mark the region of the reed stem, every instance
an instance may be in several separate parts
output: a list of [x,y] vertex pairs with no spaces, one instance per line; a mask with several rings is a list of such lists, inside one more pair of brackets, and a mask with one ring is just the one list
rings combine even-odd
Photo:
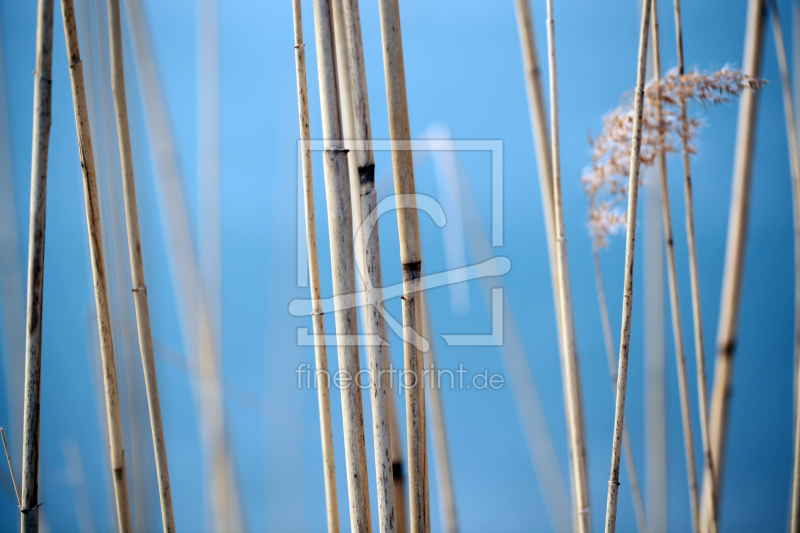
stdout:
[[[714,477],[705,472],[702,489],[701,520],[705,527],[711,516],[711,505],[718,513],[723,469],[723,458],[727,432],[733,374],[733,367],[740,309],[750,197],[750,188],[755,141],[758,100],[758,91],[744,91],[740,98],[726,250],[717,338],[717,350],[708,418],[709,438],[712,462],[715,467]],[[764,0],[749,0],[746,28],[744,58],[742,64],[743,74],[757,78],[761,71],[766,19],[766,5]],[[712,499],[712,484],[716,491],[716,500]]]
[[322,112],[322,126],[325,148],[323,156],[333,279],[334,296],[342,299],[345,308],[336,309],[336,326],[338,345],[339,368],[348,378],[341,388],[351,526],[352,531],[371,532],[371,523],[361,391],[356,381],[360,368],[358,345],[348,343],[345,339],[357,335],[357,313],[355,303],[354,251],[352,242],[352,216],[350,194],[349,170],[346,151],[342,141],[342,127],[336,71],[334,26],[331,0],[314,0],[314,12],[318,71]]
[[625,405],[632,308],[634,252],[639,178],[639,168],[642,133],[642,120],[649,22],[652,4],[645,1],[642,11],[642,21],[641,25],[634,110],[634,121],[630,163],[625,266],[622,323],[617,388],[615,403],[615,417],[611,471],[609,483],[606,516],[606,533],[614,533],[616,525],[616,518],[622,434]]
[[[312,317],[315,338],[324,338],[325,332],[324,321],[322,313],[316,229],[311,153],[309,145],[310,131],[305,56],[305,46],[303,40],[301,0],[293,0],[295,51],[301,147],[301,156],[304,190],[304,199],[311,296],[313,300],[314,313]],[[329,381],[325,379],[316,383],[319,410],[327,519],[329,533],[339,533],[339,523],[334,454],[330,405],[330,392]],[[328,376],[327,349],[325,343],[315,343],[316,376]]]
[[567,255],[561,184],[558,103],[558,92],[553,1],[547,0],[548,30],[547,34],[549,67],[550,89],[552,172],[552,180],[559,290],[559,305],[561,329],[563,362],[562,369],[565,375],[565,393],[567,397],[567,418],[569,431],[571,464],[575,504],[577,510],[576,521],[576,529],[583,533],[591,531],[591,516],[589,506],[584,450],[585,438],[578,410],[580,399],[577,362],[574,339],[568,332],[572,317],[572,308],[571,297],[568,287]]
[[[796,359],[800,353],[800,287],[800,158],[796,125],[796,117],[792,94],[785,40],[783,34],[777,2],[770,0],[770,6],[772,14],[773,33],[781,78],[790,162],[793,198],[795,251],[795,309],[794,352]],[[795,439],[791,520],[791,526],[790,531],[794,533],[800,531],[800,437],[795,429]],[[798,403],[795,407],[795,414],[800,411]]]
[[382,339],[380,344],[372,343],[367,346],[369,363],[377,495],[380,532],[395,532],[394,503],[389,414],[389,400],[390,390],[386,373],[388,366],[386,336],[382,292],[383,283],[380,256],[379,231],[377,221],[377,196],[374,173],[375,166],[371,143],[372,137],[358,0],[333,0],[335,16],[340,10],[342,17],[341,25],[335,23],[337,36],[336,43],[337,50],[344,46],[346,50],[345,62],[338,65],[338,69],[346,71],[349,78],[342,91],[350,90],[349,101],[342,95],[342,101],[350,104],[353,121],[351,132],[344,130],[351,144],[348,155],[352,154],[349,164],[356,164],[359,187],[355,190],[351,189],[351,198],[355,197],[359,203],[360,218],[356,220],[356,240],[361,240],[361,246],[356,249],[361,255],[356,254],[357,277],[361,278],[366,290],[368,304],[364,310],[367,337]]
[[[614,353],[613,340],[604,288],[599,249],[596,240],[592,235],[592,247],[595,278],[605,346],[611,381],[612,395],[616,396],[616,384],[618,378],[616,360]],[[648,533],[647,524],[642,496],[633,454],[633,449],[626,421],[623,426],[623,449],[629,481],[639,533]]]
[[415,533],[430,532],[430,521],[426,490],[427,463],[426,428],[424,409],[424,388],[422,380],[423,356],[419,353],[414,329],[419,311],[418,301],[422,255],[420,249],[412,151],[399,149],[396,143],[410,140],[410,131],[406,90],[399,5],[397,0],[380,0],[379,4],[389,118],[390,137],[393,143],[392,158],[395,194],[408,199],[404,207],[397,210],[404,293],[402,298],[404,337],[404,361],[406,372],[406,404],[410,505],[410,532]]
[[[689,389],[686,367],[685,352],[680,311],[679,294],[671,212],[667,174],[666,153],[662,150],[658,155],[664,235],[667,259],[667,267],[673,335],[677,365],[680,400],[689,493],[693,529],[696,533],[700,533],[700,528],[695,461]],[[651,20],[655,80],[661,80],[660,49],[657,4],[657,0],[652,0],[652,9]],[[656,100],[657,116],[659,122],[663,121],[663,113],[660,95]]]
[[125,88],[119,0],[108,0],[109,36],[111,55],[112,82],[117,128],[121,158],[123,187],[127,232],[137,326],[151,426],[160,499],[162,524],[165,533],[174,532],[175,527],[165,439],[161,412],[146,286],[143,263],[131,145]]
[[40,410],[42,315],[45,240],[47,168],[50,126],[51,122],[51,88],[53,12],[53,0],[39,0],[37,8],[36,57],[34,77],[34,118],[33,131],[28,258],[25,365],[23,455],[21,478],[21,532],[26,533],[37,533],[39,524],[38,479]]
[[76,122],[81,163],[83,173],[89,238],[100,341],[110,448],[110,459],[113,476],[119,531],[126,532],[132,531],[122,436],[120,409],[117,386],[112,332],[107,289],[94,158],[84,83],[83,68],[80,54],[74,9],[72,0],[61,0],[62,11]]

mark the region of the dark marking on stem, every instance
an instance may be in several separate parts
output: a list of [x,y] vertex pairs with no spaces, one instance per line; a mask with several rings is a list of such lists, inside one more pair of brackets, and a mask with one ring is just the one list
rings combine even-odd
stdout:
[[373,162],[358,168],[359,179],[361,184],[370,185],[374,185],[374,176],[375,166]]
[[393,479],[396,480],[401,481],[405,479],[405,475],[403,466],[404,466],[402,461],[397,461],[392,463],[392,469]]

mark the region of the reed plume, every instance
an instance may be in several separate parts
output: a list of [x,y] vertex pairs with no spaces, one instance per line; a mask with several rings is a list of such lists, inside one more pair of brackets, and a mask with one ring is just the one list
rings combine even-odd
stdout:
[[[301,158],[303,175],[306,237],[308,252],[311,297],[313,299],[314,313],[312,317],[314,335],[318,338],[324,338],[325,330],[320,300],[320,287],[311,155],[309,144],[310,132],[305,55],[305,46],[303,41],[301,0],[293,0],[295,51],[300,132]],[[330,389],[328,379],[317,383],[317,390],[320,422],[321,440],[328,532],[335,533],[339,532],[339,523],[335,468],[330,407]],[[316,376],[328,376],[327,348],[325,343],[315,343]]]
[[[647,84],[644,90],[640,163],[644,168],[655,166],[661,153],[667,154],[677,152],[680,143],[692,154],[697,152],[694,142],[702,123],[698,117],[689,117],[684,128],[676,110],[683,102],[693,101],[705,105],[715,105],[728,102],[748,89],[759,89],[765,82],[759,78],[746,75],[741,71],[726,66],[718,71],[710,73],[696,71],[681,75],[677,69],[672,69],[661,80],[654,80]],[[605,116],[603,129],[597,139],[589,139],[592,150],[592,164],[584,172],[582,181],[591,205],[589,223],[599,246],[606,247],[609,236],[616,233],[627,224],[625,213],[619,209],[626,199],[629,185],[624,177],[631,163],[630,149],[634,131],[634,100],[627,94],[620,105]]]
[[41,378],[42,312],[45,239],[47,170],[51,117],[51,76],[52,62],[53,0],[39,0],[37,8],[36,53],[34,77],[34,118],[33,131],[28,255],[25,365],[23,449],[21,480],[21,532],[26,533],[37,533],[39,525],[38,480]]

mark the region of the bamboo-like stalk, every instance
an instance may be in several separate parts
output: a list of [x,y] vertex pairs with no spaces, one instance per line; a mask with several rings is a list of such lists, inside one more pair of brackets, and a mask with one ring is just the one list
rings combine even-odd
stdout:
[[[698,495],[691,413],[682,326],[680,312],[679,294],[671,212],[667,174],[666,154],[661,150],[658,159],[660,180],[664,237],[667,259],[667,267],[673,336],[677,367],[685,452],[692,522],[695,533],[700,533]],[[661,78],[660,54],[657,0],[652,0],[651,20],[654,75],[657,81]],[[659,121],[663,119],[662,105],[659,97],[656,104]]]
[[83,465],[81,458],[79,446],[75,440],[70,438],[62,438],[61,445],[64,458],[64,464],[72,495],[78,526],[78,533],[95,533],[96,529],[92,512],[90,495],[87,487]]
[[446,533],[455,533],[459,530],[457,518],[452,475],[445,420],[437,369],[436,357],[425,295],[420,293],[421,335],[428,340],[429,350],[424,354],[425,362],[425,368],[429,373],[428,390],[430,394],[430,409],[436,472],[442,524],[442,530]]
[[[612,395],[616,395],[617,367],[615,359],[612,334],[604,288],[599,249],[593,235],[592,238],[592,247],[595,278],[603,333],[609,370],[611,379]],[[623,425],[623,449],[637,523],[639,533],[648,533],[647,524],[642,496],[633,454],[633,449],[628,429],[627,421]]]
[[[561,185],[557,74],[553,4],[552,0],[547,1],[547,33],[550,86],[552,180],[558,275],[560,323],[565,326],[572,321],[572,304],[568,284],[567,256]],[[571,463],[575,505],[577,512],[576,529],[582,533],[591,531],[591,516],[589,507],[584,448],[585,438],[578,410],[580,399],[577,362],[574,338],[569,334],[569,327],[560,327],[563,351],[562,371],[565,375],[565,393],[567,397],[567,419],[569,431]]]
[[180,310],[181,333],[188,352],[197,355],[198,380],[193,385],[193,392],[202,434],[207,503],[211,509],[210,514],[216,531],[237,532],[243,530],[241,509],[233,466],[233,460],[228,447],[219,352],[212,324],[212,312],[201,281],[175,146],[141,5],[138,0],[130,0],[125,2],[134,48],[134,53],[152,157],[157,177],[155,181],[159,210],[164,224],[171,273]]
[[37,8],[36,57],[34,79],[34,120],[33,129],[27,288],[24,415],[23,453],[21,479],[21,532],[26,533],[37,533],[39,524],[38,476],[40,408],[42,318],[43,284],[45,241],[47,168],[50,126],[51,122],[51,85],[53,13],[53,0],[39,0]]
[[[368,337],[386,339],[382,292],[383,283],[380,256],[379,230],[377,223],[377,196],[374,172],[375,166],[371,143],[372,137],[358,0],[333,0],[334,11],[341,11],[342,17],[341,26],[337,28],[336,46],[338,51],[343,45],[346,49],[345,62],[338,65],[339,71],[345,70],[350,78],[343,91],[349,89],[353,124],[352,136],[345,133],[351,140],[352,146],[349,152],[354,157],[348,162],[356,165],[358,180],[358,200],[360,204],[357,235],[362,240],[361,255],[356,255],[357,276],[361,277],[366,290],[368,305],[364,310],[366,326],[365,330]],[[380,532],[385,533],[395,531],[393,482],[388,397],[391,393],[387,382],[388,354],[386,344],[370,344],[367,348],[369,360],[372,414]],[[351,197],[356,195],[351,187]]]
[[646,1],[643,7],[638,56],[637,79],[635,92],[633,136],[631,149],[629,181],[625,267],[621,337],[616,397],[615,402],[615,418],[611,470],[608,491],[605,532],[611,533],[615,532],[622,434],[625,406],[632,309],[634,252],[639,178],[639,169],[642,128],[642,120],[649,23],[652,4]]
[[[352,214],[350,202],[349,170],[346,153],[343,145],[339,94],[336,75],[335,42],[331,0],[314,0],[315,30],[322,113],[322,125],[325,148],[323,155],[334,295],[346,303],[353,304],[355,299],[354,254],[352,240]],[[351,345],[340,339],[338,343],[339,368],[348,378],[341,388],[351,526],[352,531],[371,532],[371,523],[361,391],[355,380],[360,370],[358,345]],[[344,309],[338,309],[335,314],[337,337],[343,339],[357,334],[357,313],[354,305],[343,305]]]
[[[404,451],[401,442],[401,428],[399,422],[395,397],[390,390],[389,399],[389,411],[390,435],[392,466],[395,521],[395,529],[396,533],[407,533],[408,530],[407,521],[408,523],[406,501],[406,481]],[[387,351],[387,360],[391,360],[388,349]]]
[[[576,347],[572,309],[569,309],[569,321],[562,322],[560,303],[555,229],[552,166],[549,135],[545,105],[532,16],[529,0],[515,0],[515,7],[524,65],[524,70],[531,124],[533,133],[548,248],[553,299],[558,333],[559,348],[561,356],[565,408],[567,412],[567,398],[566,391],[571,389],[566,380],[568,374],[564,367],[567,350],[563,340],[562,329],[566,328],[571,344]],[[579,392],[576,407],[582,432],[584,427],[583,403],[580,391],[580,373],[576,372],[577,388]],[[582,478],[589,480],[586,469],[585,444],[580,450],[582,458],[579,463]],[[567,265],[566,276],[566,293],[571,301],[571,290],[569,282],[569,271]],[[573,497],[573,520],[577,520],[579,510],[575,505],[577,499]],[[572,353],[572,365],[578,369],[577,348]],[[584,487],[585,492],[582,496],[588,503],[588,482]]]
[[[405,207],[397,210],[404,293],[402,300],[404,335],[404,364],[406,371],[406,415],[408,450],[410,517],[410,532],[421,533],[430,531],[429,507],[426,496],[427,456],[426,443],[426,427],[424,413],[424,388],[422,380],[423,358],[420,354],[413,335],[419,309],[418,298],[422,257],[420,247],[412,152],[408,150],[399,150],[393,145],[392,156],[395,194],[406,198]],[[389,119],[390,137],[393,143],[410,140],[410,131],[406,90],[399,5],[397,0],[380,0],[379,4]]]
[[111,55],[112,83],[121,163],[127,232],[137,326],[147,397],[158,480],[162,522],[164,532],[175,532],[174,518],[165,439],[161,413],[146,286],[144,272],[130,137],[125,89],[119,0],[108,0],[109,36]]
[[[796,125],[796,115],[792,96],[792,92],[786,48],[777,2],[770,0],[770,6],[772,14],[773,32],[782,85],[782,92],[787,131],[788,149],[790,160],[791,178],[793,197],[795,253],[795,305],[794,354],[796,360],[800,351],[800,337],[798,333],[800,329],[800,158]],[[793,481],[790,531],[794,533],[800,531],[800,438],[795,430]],[[795,407],[795,414],[800,411],[798,403]]]
[[[310,131],[306,74],[305,47],[303,39],[301,0],[293,0],[295,51],[301,147],[301,161],[303,174],[306,235],[308,254],[311,296],[313,300],[314,312],[312,319],[314,335],[318,338],[324,338],[325,330],[320,298],[321,298],[317,246],[311,154],[309,145]],[[336,486],[335,466],[330,407],[330,390],[328,380],[316,384],[319,409],[328,531],[334,533],[339,532],[339,522]],[[315,343],[316,376],[328,376],[327,350],[325,343]]]
[[106,406],[108,421],[111,466],[113,475],[119,530],[127,533],[132,530],[122,436],[121,421],[114,356],[113,339],[107,290],[94,159],[81,60],[73,4],[72,0],[62,0],[62,11],[73,98],[81,164],[83,172],[86,207],[99,334],[100,334]]
[[[714,479],[714,463],[710,446],[708,419],[706,370],[698,267],[697,258],[690,154],[689,140],[684,140],[683,147],[684,191],[686,208],[685,221],[689,254],[690,278],[691,285],[697,381],[702,443],[705,463],[704,472],[710,479]],[[679,74],[683,76],[685,70],[680,0],[674,0],[674,4],[678,65]],[[684,99],[681,103],[681,121],[685,139],[688,139],[689,125],[687,111],[687,103]],[[709,531],[715,533],[718,528],[715,504],[710,507]],[[665,154],[661,153],[660,160],[662,175],[666,173]],[[709,488],[711,501],[716,502],[716,491],[712,483]],[[662,195],[666,194],[666,184],[662,184]],[[694,470],[692,469],[690,483],[694,483]],[[672,240],[671,236],[666,237],[669,244]],[[674,263],[674,250],[671,258]],[[701,525],[696,524],[697,529]]]
[[[701,518],[704,528],[710,519],[712,504],[718,510],[730,402],[730,395],[733,378],[733,366],[743,279],[747,226],[748,222],[758,98],[758,91],[744,91],[740,98],[726,250],[717,338],[717,350],[708,422],[711,456],[714,467],[715,480],[705,472],[702,489]],[[744,58],[742,64],[743,74],[758,78],[761,70],[766,18],[766,6],[764,0],[749,0],[746,28]],[[717,501],[711,499],[711,483],[716,487]]]

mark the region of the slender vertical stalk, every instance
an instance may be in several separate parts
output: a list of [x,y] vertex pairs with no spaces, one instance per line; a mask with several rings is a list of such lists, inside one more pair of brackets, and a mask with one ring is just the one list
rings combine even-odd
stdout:
[[[715,470],[714,479],[706,472],[704,476],[702,491],[701,519],[704,526],[710,521],[712,504],[719,512],[719,499],[723,469],[723,455],[726,442],[735,349],[738,331],[738,322],[743,277],[754,147],[758,101],[758,91],[745,91],[740,98],[730,206],[725,262],[717,337],[717,350],[708,422],[711,457]],[[742,65],[743,74],[759,78],[761,70],[766,18],[766,5],[764,0],[749,0],[746,28],[744,57]],[[716,488],[717,500],[711,500],[712,484]]]
[[[306,74],[305,47],[303,40],[301,0],[293,0],[295,51],[301,147],[301,158],[303,175],[305,212],[310,281],[310,290],[314,308],[314,313],[312,318],[314,334],[317,338],[324,338],[324,322],[322,313],[317,246],[311,154],[309,145],[310,131]],[[330,393],[329,380],[317,383],[317,387],[319,409],[328,531],[334,533],[339,531],[339,523],[332,428],[330,408]],[[316,376],[328,376],[327,352],[325,343],[315,343]]]
[[[687,244],[689,252],[690,277],[692,296],[693,321],[696,358],[698,396],[705,467],[704,472],[710,479],[714,479],[714,463],[710,446],[708,421],[707,390],[701,305],[694,221],[694,212],[689,142],[685,140],[683,148],[684,190],[686,209],[686,220]],[[684,63],[682,28],[680,0],[674,0],[678,64],[679,75],[684,75],[685,68]],[[687,114],[687,103],[684,99],[681,103],[681,121],[685,139],[688,139],[689,124]],[[716,532],[718,526],[715,505],[711,505],[709,531]],[[711,501],[716,502],[716,492],[712,483],[709,487]],[[661,153],[661,162],[662,174],[666,173],[665,154]],[[694,482],[694,470],[691,471],[690,485]],[[666,185],[662,183],[662,195],[666,194]],[[668,243],[672,243],[671,235],[666,237]],[[671,258],[674,263],[674,250]]]
[[[336,75],[335,42],[331,0],[314,0],[315,29],[322,113],[322,125],[325,148],[323,157],[329,228],[334,295],[349,305],[355,302],[354,254],[352,240],[352,214],[350,202],[350,189],[347,155],[343,145],[339,94]],[[346,343],[343,339],[357,334],[357,311],[352,304],[336,310],[336,327],[338,342],[339,368],[349,378],[341,388],[351,526],[352,531],[371,532],[370,510],[361,391],[355,380],[360,370],[358,346]]]
[[[539,180],[548,246],[552,290],[556,320],[558,328],[558,338],[564,382],[565,400],[565,411],[568,411],[566,392],[570,387],[566,380],[568,375],[564,368],[567,350],[563,342],[562,329],[566,328],[571,344],[575,346],[575,334],[571,308],[569,312],[569,321],[562,322],[560,302],[556,245],[552,167],[550,148],[550,139],[547,123],[547,113],[545,108],[540,69],[536,47],[533,22],[529,0],[515,0],[516,15],[523,57],[526,86],[538,168]],[[580,392],[580,372],[576,376],[579,393],[576,405],[581,428],[584,428],[583,413],[583,404]],[[578,464],[582,469],[581,476],[586,479],[585,443],[581,450],[582,459]],[[566,287],[568,297],[571,301],[571,290],[569,282],[569,272],[567,267]],[[578,369],[577,349],[571,351],[573,360],[572,365]],[[579,509],[573,505],[576,521]],[[588,492],[581,496],[588,501]],[[589,491],[587,482],[585,490]]]
[[[360,204],[357,237],[362,239],[361,256],[355,256],[358,273],[366,289],[368,305],[365,309],[366,333],[369,337],[386,339],[386,330],[383,316],[382,279],[379,236],[377,221],[377,196],[374,173],[375,166],[371,143],[372,137],[358,0],[334,0],[335,7],[338,3],[343,15],[342,33],[337,33],[336,49],[345,46],[347,52],[344,63],[338,66],[349,75],[350,103],[353,115],[352,147],[349,153],[355,157],[350,161],[356,165],[359,187],[358,200]],[[393,532],[395,528],[392,463],[390,448],[389,397],[391,393],[387,379],[388,358],[387,344],[372,344],[367,347],[371,380],[371,396],[380,532]]]
[[404,207],[397,210],[404,293],[402,300],[404,335],[404,361],[406,372],[406,405],[410,506],[410,532],[421,533],[430,531],[429,508],[426,499],[425,482],[427,471],[426,428],[424,414],[424,389],[422,378],[423,359],[412,335],[419,311],[418,298],[422,257],[420,247],[412,152],[400,149],[397,143],[410,140],[410,131],[406,90],[399,5],[397,0],[380,0],[379,4],[389,118],[390,137],[393,143],[392,162],[394,176],[395,194],[409,198]]
[[611,471],[609,483],[606,516],[606,533],[615,532],[622,434],[625,406],[632,309],[634,253],[639,179],[639,169],[642,132],[642,120],[649,23],[652,4],[646,1],[643,6],[638,57],[637,78],[635,93],[633,135],[630,162],[625,267],[622,324],[615,411],[615,417]]
[[213,313],[201,281],[173,135],[171,130],[141,3],[137,0],[130,0],[125,2],[134,48],[134,55],[143,103],[150,147],[156,174],[156,190],[159,208],[164,226],[171,274],[180,311],[181,333],[188,352],[197,355],[198,380],[193,385],[193,394],[200,423],[207,505],[216,531],[236,532],[242,530],[240,505],[232,458],[228,446],[222,383],[222,367],[211,317]]
[[425,367],[429,372],[430,409],[435,455],[435,462],[442,523],[442,530],[446,533],[457,533],[458,527],[451,466],[441,393],[441,384],[438,378],[436,358],[428,313],[428,306],[423,292],[420,296],[421,321],[422,325],[420,334],[429,341],[429,349],[425,354]]
[[[592,235],[592,247],[595,278],[603,333],[609,370],[611,379],[612,395],[616,395],[616,385],[618,377],[613,344],[613,340],[603,282],[599,249],[595,239]],[[623,425],[623,449],[629,481],[639,533],[648,533],[644,507],[633,454],[633,449],[628,429],[627,421]]]
[[[390,389],[389,400],[389,415],[391,452],[392,466],[395,521],[395,529],[396,533],[407,533],[408,529],[407,523],[406,490],[406,486],[405,463],[403,449],[401,442],[401,429],[398,418],[397,407],[395,398]],[[387,348],[387,361],[391,361],[388,350]]]
[[96,529],[92,513],[91,500],[87,485],[79,447],[76,441],[70,438],[62,438],[61,442],[65,468],[71,491],[77,519],[79,533],[95,533]]
[[[795,333],[794,353],[796,359],[800,350],[800,338],[797,333],[800,329],[800,158],[796,125],[796,116],[793,100],[786,49],[777,2],[770,0],[770,6],[772,14],[773,32],[781,78],[790,162],[793,197],[795,252]],[[800,531],[800,440],[795,433],[795,455],[793,475],[792,506],[790,531],[795,532]]]
[[[694,449],[691,414],[682,327],[680,312],[678,285],[671,212],[667,174],[666,155],[662,150],[658,157],[661,192],[664,239],[666,250],[668,279],[672,324],[678,375],[679,389],[689,492],[693,529],[696,533],[700,533],[700,529]],[[660,80],[661,74],[657,0],[652,0],[652,11],[651,18],[654,73],[656,80]],[[656,101],[657,115],[659,121],[664,120],[660,96]]]
[[125,89],[119,0],[108,0],[109,36],[111,55],[112,83],[121,162],[126,222],[137,325],[151,426],[159,491],[163,530],[167,532],[174,532],[175,528],[166,447],[161,413],[153,346],[138,217],[138,213]]
[[[553,1],[548,0],[547,5],[549,75],[550,79],[552,174],[552,179],[558,275],[560,323],[565,325],[571,322],[571,297],[568,287],[567,256],[561,185],[558,104],[558,93]],[[591,521],[585,465],[585,457],[582,451],[585,445],[585,438],[577,407],[580,400],[577,375],[578,371],[574,340],[565,326],[560,331],[562,340],[563,358],[562,369],[566,376],[567,415],[570,443],[571,464],[574,492],[573,496],[576,501],[577,515],[576,529],[581,532],[591,532]]]
[[41,364],[42,313],[45,236],[47,168],[51,119],[51,89],[53,0],[39,0],[37,10],[36,55],[34,78],[34,119],[33,130],[27,287],[24,417],[23,454],[21,481],[21,532],[34,533],[38,531],[39,520],[38,501],[38,483]]
[[84,180],[84,188],[97,313],[101,347],[106,406],[108,422],[111,465],[113,476],[119,527],[122,532],[132,531],[124,456],[112,332],[106,280],[94,159],[81,60],[73,4],[72,0],[62,0],[62,11],[70,74],[81,163]]

